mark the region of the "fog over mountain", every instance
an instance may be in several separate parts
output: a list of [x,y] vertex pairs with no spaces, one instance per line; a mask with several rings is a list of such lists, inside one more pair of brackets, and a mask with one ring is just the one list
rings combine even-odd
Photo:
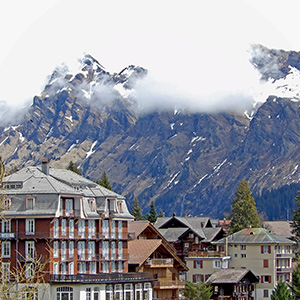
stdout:
[[36,95],[26,109],[15,110],[2,106],[0,146],[0,151],[8,169],[40,164],[43,156],[50,157],[52,167],[65,168],[70,160],[78,164],[84,175],[97,181],[105,170],[115,191],[124,194],[130,204],[137,195],[145,211],[152,199],[158,209],[162,209],[167,215],[189,213],[194,215],[207,214],[220,217],[228,209],[236,187],[242,179],[247,179],[254,191],[258,193],[266,188],[274,188],[298,182],[300,120],[299,99],[300,52],[269,49],[260,45],[254,45],[247,53],[251,54],[238,70],[230,68],[230,62],[222,63],[216,58],[214,68],[199,70],[198,75],[180,86],[180,78],[190,76],[186,73],[175,74],[170,80],[164,80],[142,66],[129,65],[117,73],[107,71],[97,59],[88,54],[79,59],[76,66],[62,65],[55,68],[40,95]]

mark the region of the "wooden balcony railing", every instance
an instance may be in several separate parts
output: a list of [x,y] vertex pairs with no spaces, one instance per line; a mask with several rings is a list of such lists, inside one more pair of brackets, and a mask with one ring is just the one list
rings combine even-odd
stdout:
[[165,280],[159,279],[159,280],[153,283],[153,288],[156,289],[184,289],[185,287],[185,283],[184,281],[176,280]]
[[225,252],[213,251],[203,251],[200,250],[196,251],[192,251],[188,252],[188,257],[226,257]]
[[98,283],[105,282],[146,282],[155,281],[149,277],[149,273],[144,273],[140,272],[142,273],[109,273],[87,274],[65,275],[50,275],[50,282],[55,283],[55,282],[62,283],[95,283],[100,282]]
[[146,265],[150,266],[151,267],[169,267],[174,265],[174,259],[170,258],[165,258],[163,259],[158,258],[154,259],[150,259],[146,261]]

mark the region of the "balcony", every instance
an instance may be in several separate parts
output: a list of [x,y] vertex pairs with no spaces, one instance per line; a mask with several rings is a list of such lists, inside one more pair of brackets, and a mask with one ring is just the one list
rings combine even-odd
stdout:
[[294,257],[294,254],[292,253],[276,253],[276,258],[290,258]]
[[50,282],[53,283],[115,283],[113,282],[120,283],[124,282],[127,283],[133,282],[132,283],[146,282],[155,281],[149,277],[149,273],[99,273],[97,274],[88,274],[66,275],[50,275]]
[[184,289],[185,287],[185,283],[184,281],[176,280],[159,280],[155,282],[154,283],[153,288],[156,289]]
[[226,255],[226,253],[225,252],[213,251],[203,251],[200,250],[196,251],[192,251],[188,252],[188,257],[225,257]]
[[125,260],[129,260],[129,255],[128,253],[125,253],[121,254],[110,255],[96,254],[78,254],[77,259],[78,257],[78,261],[108,261]]
[[10,239],[15,238],[15,233],[0,233],[0,239]]
[[163,267],[161,268],[168,267],[173,267],[174,263],[174,260],[170,258],[165,258],[167,259],[151,259],[146,261],[145,265],[150,266],[150,268],[156,268]]

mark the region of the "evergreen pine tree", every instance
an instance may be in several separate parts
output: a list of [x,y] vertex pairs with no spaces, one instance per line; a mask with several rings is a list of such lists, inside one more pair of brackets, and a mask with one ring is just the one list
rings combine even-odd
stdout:
[[102,176],[100,180],[101,181],[96,181],[96,183],[110,190],[112,190],[112,187],[110,183],[107,175],[105,171],[104,171]]
[[298,195],[296,196],[295,200],[297,204],[297,208],[295,209],[293,213],[292,226],[293,228],[292,233],[294,233],[296,237],[297,242],[299,247],[300,235],[300,191],[298,191]]
[[136,221],[142,220],[142,211],[137,197],[135,197],[133,205],[131,210],[131,214],[134,216]]
[[259,223],[260,223],[257,212],[255,201],[251,195],[251,191],[247,181],[243,180],[237,188],[236,196],[233,200],[231,204],[231,217],[230,230],[230,234],[249,227],[255,228],[259,227]]
[[204,283],[205,282],[200,282],[196,284],[188,281],[186,281],[185,284],[185,288],[183,291],[183,293],[186,299],[201,299],[205,300],[210,299],[213,294],[212,287],[210,282]]
[[300,299],[300,273],[299,256],[296,260],[298,264],[296,268],[293,270],[292,277],[292,287],[293,295],[295,299]]
[[156,212],[154,201],[151,201],[150,210],[149,214],[146,215],[148,221],[152,222],[150,223],[155,223],[156,219],[157,221],[158,216]]
[[74,162],[71,160],[68,165],[67,168],[67,169],[76,173],[80,175],[81,175],[81,172],[78,167],[76,163],[72,163]]
[[291,292],[288,287],[284,282],[280,281],[277,285],[275,289],[273,291],[271,296],[271,300],[290,300],[294,299],[292,295],[291,296]]

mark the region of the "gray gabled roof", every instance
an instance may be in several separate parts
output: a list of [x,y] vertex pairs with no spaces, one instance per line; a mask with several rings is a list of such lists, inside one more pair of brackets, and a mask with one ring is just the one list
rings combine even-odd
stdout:
[[207,280],[207,282],[211,282],[213,284],[235,284],[239,282],[246,276],[252,281],[250,282],[258,282],[258,280],[251,270],[245,269],[223,269],[219,271],[217,271],[210,276]]
[[[296,243],[282,236],[278,235],[277,235],[269,230],[262,228],[247,228],[228,236],[227,239],[228,244],[289,244],[291,245]],[[215,244],[224,244],[225,240],[225,238],[224,238],[212,243]]]
[[[10,208],[3,213],[7,216],[30,215],[55,215],[58,209],[59,197],[62,196],[80,197],[83,201],[83,210],[86,216],[91,217],[99,217],[99,212],[103,212],[107,211],[107,203],[106,199],[112,198],[118,200],[118,203],[123,202],[122,211],[115,208],[114,215],[115,218],[125,218],[132,219],[133,217],[129,212],[124,197],[99,185],[94,182],[83,177],[69,170],[61,169],[54,169],[50,168],[49,171],[44,173],[40,167],[25,167],[17,172],[5,177],[3,180],[4,191],[7,196],[12,199]],[[33,196],[35,200],[34,209],[26,209],[26,203],[25,199],[29,196]],[[95,199],[95,210],[91,211],[89,204],[89,199]]]
[[184,234],[185,232],[189,231],[189,228],[168,228],[166,229],[157,229],[165,239],[169,242],[174,242],[178,241],[180,236]]

